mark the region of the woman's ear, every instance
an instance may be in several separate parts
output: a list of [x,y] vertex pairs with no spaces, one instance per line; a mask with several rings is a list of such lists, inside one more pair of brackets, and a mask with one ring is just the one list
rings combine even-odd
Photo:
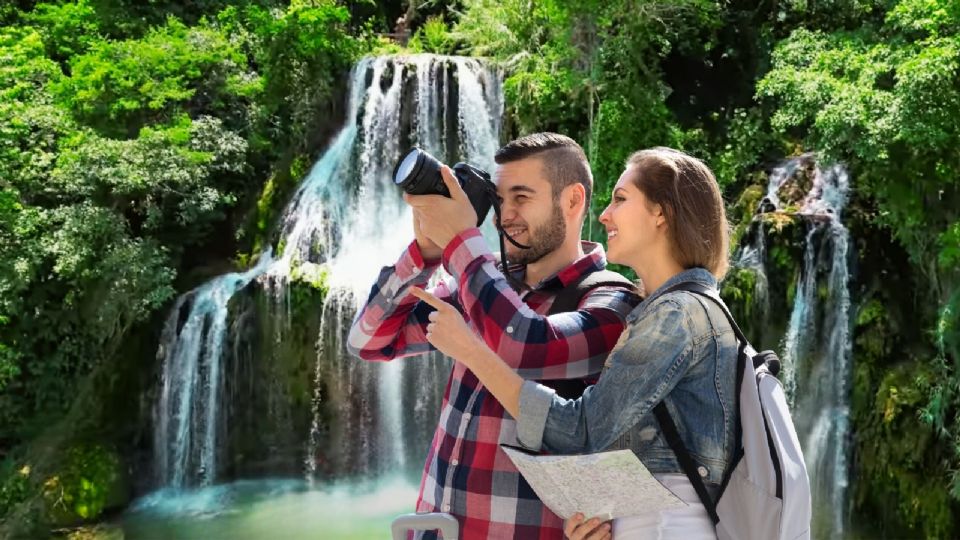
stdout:
[[656,221],[656,225],[658,228],[666,225],[666,219],[663,211],[663,207],[659,204],[655,204],[653,208],[653,213],[655,217]]

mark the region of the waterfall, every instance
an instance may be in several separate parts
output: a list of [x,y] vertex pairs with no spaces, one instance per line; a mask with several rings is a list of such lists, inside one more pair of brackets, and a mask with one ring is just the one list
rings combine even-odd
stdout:
[[160,395],[155,407],[154,454],[158,478],[167,486],[179,488],[194,484],[209,485],[214,480],[217,469],[217,447],[220,433],[221,363],[227,316],[227,304],[231,296],[265,270],[272,261],[269,251],[263,254],[255,267],[243,273],[232,273],[220,276],[179,298],[165,323],[158,354],[163,366]]
[[756,300],[767,304],[767,238],[762,222],[764,215],[780,214],[796,221],[800,232],[795,239],[802,244],[802,263],[794,283],[795,293],[780,348],[783,370],[781,374],[805,457],[813,491],[813,537],[818,538],[843,538],[847,516],[847,470],[850,379],[852,374],[851,303],[849,288],[849,232],[840,220],[849,192],[849,175],[842,166],[821,167],[815,163],[815,156],[809,154],[785,161],[771,172],[767,192],[760,206],[756,231],[751,242],[742,247],[737,266],[751,269],[758,274],[757,288],[764,287],[763,295]]
[[[220,276],[178,298],[164,327],[157,355],[162,364],[159,396],[154,408],[154,467],[158,486],[178,488],[210,484],[222,479],[229,466],[223,446],[230,426],[229,407],[224,407],[225,386],[239,386],[226,378],[237,373],[223,367],[242,340],[229,332],[243,332],[249,319],[268,317],[273,321],[272,346],[277,349],[288,339],[294,325],[291,292],[301,282],[326,291],[320,313],[313,381],[312,422],[301,438],[307,476],[355,475],[376,476],[400,469],[420,468],[435,426],[449,365],[440,355],[400,362],[368,363],[348,356],[344,341],[350,322],[383,265],[392,263],[413,238],[411,215],[391,177],[394,165],[406,149],[415,144],[448,163],[463,160],[492,172],[499,140],[500,118],[503,108],[499,74],[474,59],[428,55],[364,58],[352,70],[345,124],[288,202],[279,222],[275,254],[265,250],[254,267],[245,272]],[[247,312],[231,321],[231,298],[251,283],[270,300],[254,314]],[[254,358],[253,362],[270,362],[270,358]]]

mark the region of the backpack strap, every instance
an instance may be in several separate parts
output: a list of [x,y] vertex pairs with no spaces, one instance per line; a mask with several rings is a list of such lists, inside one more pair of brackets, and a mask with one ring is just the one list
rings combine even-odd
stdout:
[[592,290],[602,286],[613,286],[635,290],[634,284],[618,273],[608,270],[599,270],[590,273],[568,284],[558,292],[549,310],[547,315],[576,311],[582,298]]
[[706,286],[700,283],[687,281],[675,284],[665,291],[663,294],[679,290],[691,292],[711,299],[715,304],[719,306],[726,317],[740,344],[744,344],[749,342],[737,324],[728,308],[719,295],[717,289]]
[[714,525],[719,522],[715,503],[708,493],[704,482],[697,470],[697,466],[691,457],[678,433],[676,426],[663,401],[654,406],[653,411],[661,427],[669,445],[673,451],[682,469],[699,497]]
[[[620,287],[635,290],[634,284],[618,273],[608,270],[598,270],[585,275],[580,278],[568,284],[558,292],[547,314],[551,315],[568,312],[576,311],[582,298],[595,288],[606,286]],[[537,381],[541,384],[555,390],[558,396],[568,399],[575,399],[580,397],[588,385],[583,379],[552,379]]]
[[[703,479],[699,474],[695,463],[686,448],[680,436],[676,426],[663,401],[653,408],[654,414],[660,424],[667,442],[673,451],[682,469],[698,495],[708,514],[715,525],[719,522],[715,501],[710,497]],[[739,411],[740,401],[739,391],[744,374],[743,362],[738,359],[744,352],[748,342],[716,289],[694,282],[681,282],[667,289],[664,294],[678,290],[683,290],[709,298],[721,308],[739,340],[738,353],[736,387],[736,410]],[[729,476],[732,471],[733,467],[729,467],[725,472],[721,485],[721,491],[729,481]],[[736,436],[737,446],[736,454],[740,454],[741,429],[739,425]],[[739,455],[735,455],[734,463],[739,459]]]

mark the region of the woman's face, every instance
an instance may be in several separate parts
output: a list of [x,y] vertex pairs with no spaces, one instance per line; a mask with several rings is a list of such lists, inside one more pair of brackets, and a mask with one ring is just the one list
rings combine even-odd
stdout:
[[653,205],[634,183],[633,176],[635,172],[633,167],[628,167],[619,178],[614,188],[610,203],[600,216],[599,221],[605,226],[607,233],[607,257],[610,262],[627,265],[637,271],[644,267],[646,261],[655,256],[659,256],[659,250],[665,243],[665,220],[658,205]]

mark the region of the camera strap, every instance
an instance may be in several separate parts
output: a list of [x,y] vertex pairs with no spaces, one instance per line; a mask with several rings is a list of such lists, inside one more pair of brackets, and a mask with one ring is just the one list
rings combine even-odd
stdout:
[[501,207],[495,185],[488,180],[484,185],[487,194],[491,201],[494,212],[494,224],[498,233],[502,271],[508,282],[518,292],[529,289],[527,285],[513,276],[509,269],[509,264],[505,247],[505,239],[515,246],[521,249],[530,249],[531,246],[524,245],[516,241],[503,229],[501,219]]

